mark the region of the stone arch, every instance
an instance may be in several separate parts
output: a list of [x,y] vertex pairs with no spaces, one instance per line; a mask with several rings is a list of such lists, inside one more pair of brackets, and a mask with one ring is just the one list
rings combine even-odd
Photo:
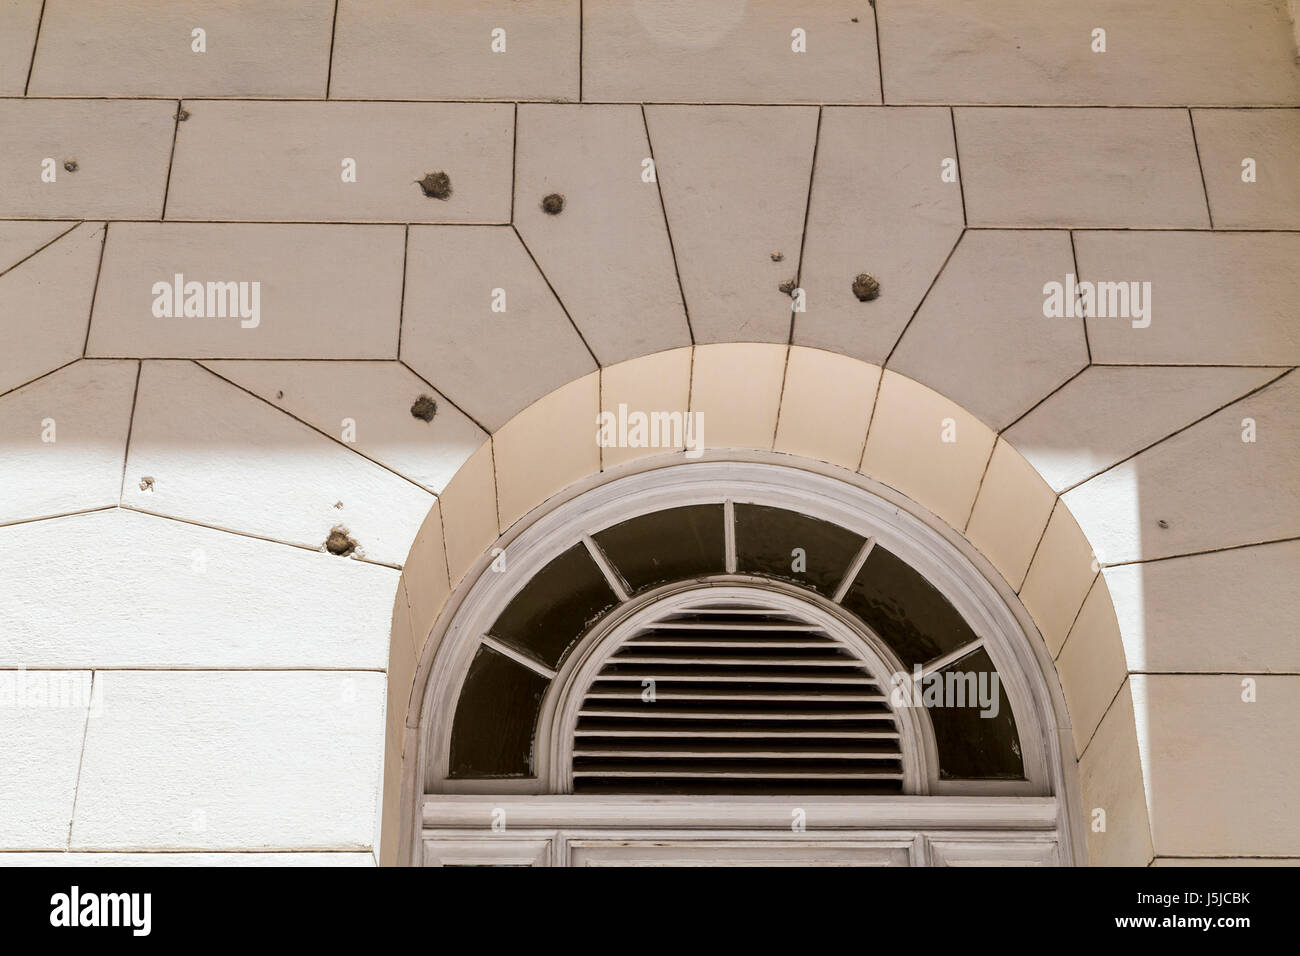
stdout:
[[[1093,548],[1064,501],[1005,439],[946,397],[902,375],[843,355],[799,346],[735,343],[677,348],[612,365],[562,386],[525,408],[489,437],[450,481],[420,529],[403,571],[394,606],[383,773],[381,863],[409,861],[421,786],[414,768],[425,688],[445,626],[468,589],[502,548],[539,514],[616,476],[664,462],[662,449],[601,449],[593,439],[598,412],[625,404],[633,408],[690,410],[705,415],[704,459],[738,453],[757,459],[779,461],[868,484],[899,506],[928,522],[980,569],[1038,644],[1033,649],[1055,697],[1058,737],[1073,778],[1061,796],[1072,802],[1077,822],[1091,821],[1094,808],[1106,811],[1106,829],[1088,827],[1086,857],[1092,863],[1146,863],[1150,858],[1150,831],[1132,702],[1109,678],[1128,673],[1115,612]],[[666,460],[685,461],[684,450],[676,450]]]

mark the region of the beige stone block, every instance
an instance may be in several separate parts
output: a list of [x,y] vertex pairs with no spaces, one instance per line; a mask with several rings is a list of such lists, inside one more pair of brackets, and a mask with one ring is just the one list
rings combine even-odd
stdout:
[[695,343],[757,342],[789,342],[793,301],[779,286],[797,275],[817,126],[817,110],[809,107],[710,106],[657,106],[645,108],[651,142]]
[[[433,492],[439,492],[487,437],[481,429],[439,393],[398,362],[325,361],[304,362],[239,360],[203,362],[204,366],[335,439],[341,439],[358,452]],[[422,397],[435,403],[431,422],[415,417],[411,410]]]
[[[876,42],[873,12],[852,0],[826,0],[794,10],[776,0],[731,0],[703,4],[690,0],[620,3],[603,0],[584,7],[584,96],[599,100],[702,102],[823,102],[880,103],[879,75],[874,55]],[[794,52],[794,29],[803,30],[806,52]]]
[[601,411],[612,415],[617,423],[620,406],[625,406],[627,415],[640,412],[649,415],[656,412],[682,415],[681,442],[665,446],[662,429],[658,434],[658,444],[642,447],[607,445],[600,450],[602,469],[608,469],[638,458],[685,448],[687,417],[691,384],[692,348],[681,348],[661,352],[609,366],[601,370]]
[[7,345],[0,353],[0,395],[83,355],[105,225],[101,223],[84,223],[0,276],[0,337]]
[[5,0],[0,6],[0,95],[21,97],[24,93],[37,34],[37,29],[41,14],[42,0]]
[[414,678],[418,663],[417,640],[414,636],[413,613],[404,578],[398,584],[393,613],[392,629],[386,675],[385,736],[385,759],[384,776],[385,788],[394,763],[400,768],[402,753],[402,742],[406,726]]
[[[510,222],[513,107],[508,104],[285,102],[188,102],[189,119],[178,127],[167,205],[168,220],[472,222]],[[432,172],[447,172],[453,192],[445,201],[425,196],[418,180]],[[352,159],[356,181],[344,181],[344,161]]]
[[890,358],[887,367],[941,392],[996,430],[1006,427],[1089,363],[1082,319],[1045,317],[1043,286],[1048,281],[1064,282],[1074,268],[1069,235],[1063,231],[966,231]]
[[1278,369],[1135,366],[1129,367],[1091,366],[1043,402],[1004,433],[1003,437],[1021,453],[1056,491],[1063,492],[1277,377]]
[[[643,161],[651,156],[642,111],[637,105],[521,105],[518,117],[514,220],[520,234],[602,366],[691,343],[657,182],[644,180]],[[553,194],[564,196],[563,212],[555,216],[542,210],[543,198]]]
[[1146,316],[1127,318],[1090,317],[1086,320],[1093,362],[1116,364],[1294,365],[1300,362],[1300,323],[1295,322],[1296,304],[1300,299],[1300,234],[1118,231],[1086,232],[1075,233],[1079,275],[1088,281],[1150,282],[1149,310]]
[[[375,844],[375,854],[381,866],[394,866],[397,856],[400,819],[402,763],[403,755],[400,742],[395,748],[390,744],[386,746],[383,773],[379,797],[380,813],[377,823],[378,837]],[[392,715],[390,715],[388,728],[392,729]]]
[[988,558],[1013,588],[1019,590],[1055,504],[1056,496],[1029,463],[1005,441],[998,439],[981,485],[965,534]]
[[[339,0],[330,92],[335,98],[457,100],[461,99],[576,100],[579,94],[580,3],[576,0],[546,0],[524,4],[503,0],[477,0],[472,4],[451,0],[427,0],[418,4],[400,0]],[[493,52],[494,29],[504,30],[504,51]]]
[[418,532],[403,571],[403,586],[410,609],[410,630],[417,664],[428,636],[450,592],[447,559],[445,553],[441,503],[435,503]]
[[[1300,112],[1292,109],[1255,109],[1251,110],[1193,110],[1192,116],[1210,210],[1216,228],[1300,229]],[[1246,159],[1253,159],[1253,181],[1244,181]]]
[[1130,678],[1151,812],[1151,829],[1156,853],[1168,856],[1300,856],[1300,834],[1295,827],[1292,796],[1300,785],[1300,767],[1295,760],[1295,728],[1300,721],[1300,676],[1253,676],[1255,702],[1243,701],[1245,677],[1233,675],[1134,675]]
[[1019,593],[1021,600],[1032,616],[1053,655],[1058,654],[1098,572],[1099,565],[1094,557],[1092,545],[1084,534],[1065,501],[1061,499],[1057,502]]
[[[1105,714],[1087,750],[1080,756],[1079,769],[1089,860],[1091,866],[1147,866],[1153,854],[1142,762],[1139,750],[1133,695],[1129,684],[1125,683]],[[1094,821],[1101,821],[1098,810],[1104,811],[1105,830],[1094,829]]]
[[121,477],[138,363],[122,362],[80,362],[43,378],[0,399],[0,505],[0,524],[116,505],[120,498]]
[[[956,157],[950,113],[946,108],[827,108],[822,111],[800,282],[807,295],[807,310],[794,316],[794,343],[838,352],[882,365],[956,244],[964,224],[960,181],[942,182],[943,160]],[[879,298],[863,302],[853,293],[854,280],[864,272],[880,282]]]
[[[175,102],[80,100],[29,100],[0,100],[0,128],[6,132],[0,140],[0,216],[16,218],[62,218],[153,219],[161,217],[175,120]],[[55,180],[45,181],[46,159]],[[67,163],[75,163],[75,172],[65,168]]]
[[1057,659],[1057,668],[1069,711],[1076,752],[1083,753],[1129,670],[1113,604],[1104,577],[1097,576]]
[[995,442],[995,434],[973,416],[937,392],[887,369],[883,376],[859,471],[902,492],[955,528],[964,529]]
[[1300,672],[1300,643],[1295,640],[1292,611],[1300,605],[1300,541],[1290,541],[1108,568],[1103,572],[1114,602],[1128,658],[1134,671],[1159,671],[1231,673]]
[[50,244],[76,227],[75,223],[56,221],[45,222],[37,221],[2,221],[0,225],[0,275],[4,274],[25,260],[33,256]]
[[861,458],[881,376],[880,367],[832,352],[795,346],[789,350],[774,447],[778,451],[829,462],[855,471]]
[[400,358],[491,432],[541,397],[597,368],[589,350],[513,229],[506,227],[472,226],[427,226],[410,228]]
[[697,429],[702,429],[703,445],[708,448],[736,448],[771,449],[775,435],[788,347],[783,345],[741,343],[697,346],[694,351],[691,393],[691,410],[694,414]]
[[1042,108],[965,108],[954,111],[968,224],[975,226],[1018,227],[1165,227],[1208,228],[1209,222],[1191,124],[1187,110]]
[[439,497],[439,507],[443,523],[450,582],[454,589],[478,558],[498,537],[497,491],[493,457],[493,443],[487,440],[464,464]]
[[501,533],[542,502],[579,480],[600,470],[600,448],[595,440],[597,418],[600,407],[599,373],[593,373],[562,387],[534,403],[499,429],[493,437]]
[[[1099,0],[1085,4],[1064,0],[914,0],[905,4],[883,2],[878,10],[882,69],[887,103],[966,103],[1048,105],[1255,105],[1300,103],[1300,76],[1294,68],[1294,48],[1283,0],[1227,5],[1218,0],[1184,0],[1176,4]],[[1093,29],[1106,29],[1106,53],[1093,52]]]
[[321,550],[335,528],[344,528],[357,545],[351,556],[398,567],[407,558],[415,533],[436,499],[425,490],[366,459],[190,362],[146,362],[142,371],[130,441],[123,504],[128,507]]
[[[401,307],[403,227],[394,225],[210,224],[186,223],[116,223],[109,229],[86,354],[99,357],[357,359],[396,358]],[[168,317],[155,317],[153,307],[165,293],[153,291],[156,283],[174,284],[178,273],[185,283],[204,283],[203,317],[184,316],[185,292]],[[250,317],[219,315],[226,298],[214,296],[214,315],[208,314],[206,283],[244,282]],[[254,288],[258,289],[258,309],[252,309]]]
[[[1125,563],[1300,536],[1300,487],[1294,478],[1300,471],[1300,428],[1294,410],[1300,406],[1300,378],[1292,373],[1081,485],[1063,496],[1106,564]],[[1253,427],[1255,441],[1244,441]]]
[[1153,860],[1152,867],[1198,867],[1203,866],[1216,867],[1233,866],[1244,867],[1267,866],[1280,866],[1293,867],[1300,866],[1300,857],[1203,857],[1199,858],[1179,857],[1164,857]]
[[[332,0],[278,0],[251,5],[237,0],[149,0],[145,2],[92,4],[77,0],[46,0],[29,92],[34,96],[178,96],[311,98],[324,96],[329,65],[333,12]],[[194,52],[194,29],[205,30],[206,52]]]

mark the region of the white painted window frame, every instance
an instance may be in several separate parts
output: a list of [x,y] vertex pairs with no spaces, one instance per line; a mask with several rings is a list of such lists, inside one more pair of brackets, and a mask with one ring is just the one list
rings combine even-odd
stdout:
[[[1055,715],[1061,701],[1043,677],[1044,661],[1037,637],[966,554],[936,528],[938,520],[902,507],[897,494],[859,475],[847,482],[838,468],[822,472],[781,463],[781,457],[756,452],[747,460],[716,460],[652,467],[595,485],[531,519],[506,545],[507,573],[487,573],[484,561],[443,631],[424,691],[417,773],[426,806],[449,794],[489,790],[500,795],[540,795],[553,785],[546,772],[526,780],[461,781],[447,779],[449,728],[464,675],[489,626],[526,582],[560,552],[612,525],[651,512],[692,504],[723,503],[729,519],[737,501],[783,508],[835,523],[889,549],[939,589],[973,629],[979,640],[961,649],[963,655],[982,645],[993,661],[1016,716],[1027,780],[1021,781],[938,780],[933,733],[922,734],[929,795],[999,796],[1016,800],[1053,796],[1063,863],[1081,855],[1082,837],[1068,807],[1077,804],[1077,778],[1062,757],[1062,730],[1069,724]],[[727,529],[729,568],[734,568],[734,533]],[[927,671],[943,666],[954,655],[927,664]],[[538,746],[536,757],[545,762],[550,749]],[[854,798],[859,805],[878,799],[900,798]]]

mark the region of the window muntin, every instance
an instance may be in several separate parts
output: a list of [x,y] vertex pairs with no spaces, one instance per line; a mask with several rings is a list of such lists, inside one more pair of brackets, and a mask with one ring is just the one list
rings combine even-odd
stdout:
[[916,570],[885,548],[875,545],[843,598],[843,605],[868,625],[898,656],[908,669],[941,657],[977,640],[977,636],[967,622],[940,591]]
[[617,596],[583,544],[579,542],[555,558],[528,581],[491,626],[490,634],[503,644],[553,669],[557,666],[565,654],[603,614],[618,603]]

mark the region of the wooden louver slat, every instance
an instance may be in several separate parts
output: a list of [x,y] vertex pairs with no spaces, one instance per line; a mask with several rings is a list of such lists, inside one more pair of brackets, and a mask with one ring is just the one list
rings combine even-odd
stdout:
[[899,727],[884,690],[859,655],[826,630],[795,615],[769,609],[701,606],[672,612],[641,627],[606,659],[586,690],[573,737],[573,783],[576,792],[891,794],[902,792],[903,766]]

